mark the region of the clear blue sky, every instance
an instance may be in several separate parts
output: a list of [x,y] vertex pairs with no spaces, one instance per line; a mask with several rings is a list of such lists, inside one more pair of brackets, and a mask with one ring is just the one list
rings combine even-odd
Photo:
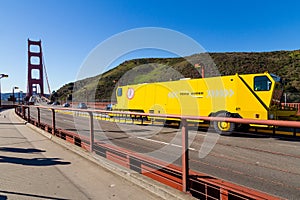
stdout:
[[[41,39],[51,90],[56,90],[63,85],[75,80],[81,65],[89,53],[100,43],[114,35],[133,28],[150,27],[161,27],[178,31],[192,38],[204,47],[208,52],[223,52],[292,50],[300,49],[300,4],[298,0],[272,1],[255,0],[247,1],[236,0],[218,1],[203,1],[199,0],[191,1],[168,1],[159,0],[140,1],[134,0],[128,1],[102,0],[0,0],[0,73],[8,74],[9,78],[1,80],[2,92],[11,92],[13,86],[19,86],[21,90],[26,91],[27,65],[27,38],[35,40]],[[157,55],[148,55],[152,57]]]

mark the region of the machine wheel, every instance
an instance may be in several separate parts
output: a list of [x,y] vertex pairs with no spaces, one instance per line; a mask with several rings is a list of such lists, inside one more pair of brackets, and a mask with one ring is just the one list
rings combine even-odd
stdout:
[[[215,131],[220,134],[225,135],[231,135],[234,130],[235,130],[236,124],[231,122],[218,121],[214,121],[213,124]],[[230,113],[219,113],[214,117],[231,117]]]

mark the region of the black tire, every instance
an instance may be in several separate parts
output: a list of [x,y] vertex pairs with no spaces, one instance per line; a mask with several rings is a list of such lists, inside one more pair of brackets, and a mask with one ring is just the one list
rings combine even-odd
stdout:
[[239,124],[237,128],[235,128],[239,131],[244,132],[248,132],[250,128],[250,125],[248,124]]
[[[231,135],[235,129],[236,128],[236,124],[231,122],[218,121],[214,121],[213,124],[214,129],[218,134],[227,135]],[[222,112],[223,113],[218,113],[218,114],[214,116],[217,117],[222,117],[226,118],[231,117],[230,113],[226,113]]]

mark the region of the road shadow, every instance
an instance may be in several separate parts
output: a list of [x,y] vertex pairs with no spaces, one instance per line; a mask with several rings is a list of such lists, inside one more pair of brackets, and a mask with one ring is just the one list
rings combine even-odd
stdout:
[[289,136],[283,136],[285,137],[278,136],[276,139],[278,140],[292,142],[300,142],[300,138],[299,137]]
[[47,152],[44,150],[37,149],[31,148],[21,148],[5,147],[0,147],[0,151],[6,152],[21,153],[38,153]]
[[101,142],[110,141],[118,140],[127,139],[130,137],[126,136],[124,137],[120,137],[110,138],[98,139],[97,141]]
[[271,138],[271,136],[270,135],[260,134],[249,133],[241,132],[234,132],[229,135],[227,135],[225,134],[221,136],[226,137],[230,137],[245,138]]
[[82,132],[86,131],[87,132],[91,131],[88,129],[80,129],[70,128],[66,128],[68,129],[64,129],[71,132],[76,132],[74,133],[82,131]]
[[274,134],[257,133],[252,133],[238,132],[234,132],[230,135],[221,135],[224,137],[247,138],[272,138],[278,140],[293,142],[300,142],[300,138],[291,135],[291,136],[280,134],[272,135]]
[[60,158],[22,158],[16,157],[0,156],[0,163],[6,163],[22,165],[29,166],[45,166],[62,165],[68,165],[72,162],[60,161]]

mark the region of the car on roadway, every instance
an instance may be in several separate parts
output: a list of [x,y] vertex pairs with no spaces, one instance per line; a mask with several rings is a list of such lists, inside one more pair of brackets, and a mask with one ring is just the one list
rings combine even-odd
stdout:
[[69,103],[65,103],[61,106],[66,107],[70,107],[70,104]]
[[82,102],[80,102],[77,107],[77,108],[82,109],[87,109],[88,108],[86,104]]
[[106,110],[111,111],[112,111],[113,104],[109,104],[106,106]]

